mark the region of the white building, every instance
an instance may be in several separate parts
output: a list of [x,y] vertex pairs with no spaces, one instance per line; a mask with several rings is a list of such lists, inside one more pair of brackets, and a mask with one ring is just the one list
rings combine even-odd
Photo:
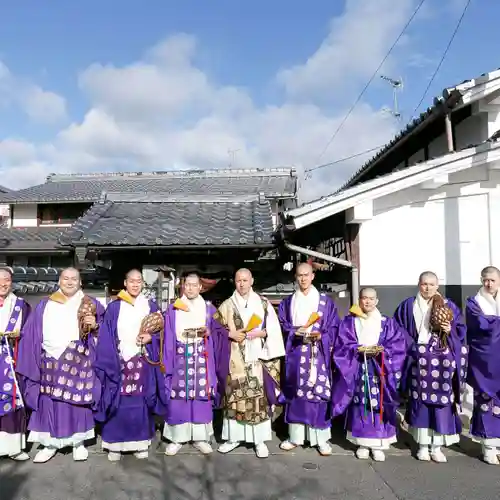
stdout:
[[[312,249],[342,259],[346,268],[352,264],[354,292],[357,286],[375,286],[379,291],[381,311],[390,315],[401,300],[415,293],[417,279],[420,272],[427,270],[436,272],[446,295],[463,306],[465,297],[477,291],[481,268],[490,264],[500,267],[500,165],[500,97],[500,71],[495,71],[446,90],[431,108],[363,167],[337,193],[284,212],[284,237],[291,250],[301,247],[304,254]],[[339,273],[348,281],[348,276],[340,266]]]

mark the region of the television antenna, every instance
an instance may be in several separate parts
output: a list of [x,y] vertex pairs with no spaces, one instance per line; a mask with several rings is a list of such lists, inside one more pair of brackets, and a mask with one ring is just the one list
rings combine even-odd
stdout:
[[402,78],[396,79],[383,75],[379,77],[391,85],[393,89],[393,109],[385,107],[381,110],[389,113],[397,119],[395,120],[402,121],[402,115],[399,110],[398,96],[398,92],[402,91],[404,86],[403,87],[403,82]]

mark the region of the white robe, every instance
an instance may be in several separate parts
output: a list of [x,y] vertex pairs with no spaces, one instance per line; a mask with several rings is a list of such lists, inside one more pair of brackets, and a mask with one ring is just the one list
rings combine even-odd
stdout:
[[[266,327],[267,337],[264,343],[261,338],[245,339],[245,364],[250,364],[253,374],[262,380],[262,366],[259,360],[270,360],[285,356],[285,348],[281,329],[277,315],[272,305],[268,302]],[[257,444],[272,440],[271,420],[269,419],[261,423],[252,425],[232,419],[224,418],[222,436],[224,440],[231,442],[245,442]],[[254,313],[264,319],[264,310],[260,296],[251,290],[247,301],[235,291],[231,297],[245,325]],[[262,323],[255,329],[259,331],[262,327]]]
[[[432,303],[425,299],[418,293],[415,299],[413,309],[413,313],[418,335],[418,344],[428,344],[431,338],[430,327],[430,320]],[[409,432],[420,446],[432,446],[436,447],[443,446],[450,446],[460,441],[460,437],[458,434],[446,435],[441,434],[431,429],[419,428],[414,428],[410,426]]]
[[[198,328],[206,325],[207,304],[203,298],[199,296],[192,300],[188,299],[185,295],[181,299],[189,308],[188,312],[180,310],[175,311],[176,336],[179,341],[185,342],[182,334],[186,328]],[[165,424],[163,432],[164,437],[174,443],[184,443],[192,441],[197,442],[209,442],[213,434],[213,426],[212,422],[205,424],[198,424],[187,422],[182,424],[174,425]],[[203,340],[199,338],[193,338],[186,341],[189,343],[198,343]]]

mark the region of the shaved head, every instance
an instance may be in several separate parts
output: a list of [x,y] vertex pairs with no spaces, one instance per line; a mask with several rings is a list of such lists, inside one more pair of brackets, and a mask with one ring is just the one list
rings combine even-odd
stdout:
[[439,280],[437,274],[431,271],[423,271],[419,276],[418,282],[419,284],[427,280],[435,280],[436,282],[436,284]]
[[66,297],[71,297],[77,293],[81,288],[81,279],[79,270],[73,267],[68,267],[61,272],[59,280],[59,285],[62,292]]
[[142,280],[142,275],[141,271],[135,268],[128,271],[125,276],[125,279],[136,277],[140,277]]
[[481,282],[486,292],[496,297],[498,290],[500,286],[500,270],[493,266],[486,266],[481,272]]
[[12,286],[12,273],[10,269],[6,268],[0,268],[0,297],[5,298],[11,292]]
[[372,287],[362,287],[359,293],[359,305],[364,313],[368,314],[376,309],[379,302],[376,290]]
[[296,280],[302,293],[306,295],[312,287],[312,282],[314,278],[314,272],[312,267],[308,262],[303,262],[297,266],[296,271]]
[[439,280],[437,274],[431,271],[425,271],[420,274],[418,283],[419,291],[420,295],[426,300],[430,300],[436,294],[439,287]]
[[235,284],[236,290],[243,298],[247,298],[252,288],[254,281],[252,274],[250,270],[246,268],[240,268],[235,274]]
[[124,285],[125,289],[129,294],[131,296],[135,298],[142,292],[143,286],[143,278],[142,273],[137,269],[135,268],[128,271],[125,276]]
[[376,298],[378,297],[376,289],[372,287],[363,287],[362,289],[361,287],[359,294],[359,298],[361,298],[364,296],[372,296]]

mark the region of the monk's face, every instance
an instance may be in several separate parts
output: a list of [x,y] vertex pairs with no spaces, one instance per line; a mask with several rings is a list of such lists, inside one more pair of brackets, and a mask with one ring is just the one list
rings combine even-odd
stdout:
[[253,278],[251,274],[247,271],[238,271],[235,276],[235,286],[238,293],[242,296],[246,296],[250,291],[253,285]]
[[296,274],[296,279],[300,289],[303,292],[305,292],[311,288],[313,279],[314,279],[314,274],[311,266],[304,265],[298,267]]
[[488,273],[483,276],[481,280],[484,288],[490,295],[496,296],[500,285],[500,276],[495,272],[491,272],[493,273]]
[[12,288],[12,279],[10,273],[9,273],[5,271],[0,271],[0,298],[5,298],[10,292]]
[[194,276],[190,276],[185,279],[184,286],[184,294],[188,299],[192,300],[198,297],[201,291],[202,286],[198,278]]
[[142,276],[139,272],[135,271],[136,272],[130,272],[127,276],[124,282],[125,289],[129,295],[135,298],[142,292],[144,282]]
[[420,282],[418,286],[419,286],[419,291],[422,297],[427,300],[431,299],[437,292],[439,286],[438,281],[434,276],[424,276]]
[[65,269],[61,274],[59,282],[60,289],[66,297],[71,297],[79,291],[81,287],[81,282],[80,275],[78,271],[74,269]]
[[366,290],[361,293],[359,300],[360,307],[364,313],[369,313],[376,309],[379,302],[375,290]]

